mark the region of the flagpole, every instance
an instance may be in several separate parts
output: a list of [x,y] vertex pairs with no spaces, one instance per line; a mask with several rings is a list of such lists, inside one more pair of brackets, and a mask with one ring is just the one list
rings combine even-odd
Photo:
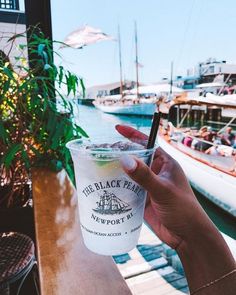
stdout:
[[123,84],[122,69],[122,63],[121,48],[121,42],[120,31],[120,27],[118,24],[118,36],[119,52],[119,58],[120,74],[120,88],[121,100],[123,97]]
[[135,45],[136,59],[135,64],[136,62],[136,85],[137,85],[136,87],[137,91],[136,96],[137,94],[137,100],[139,100],[139,79],[138,64],[139,66],[138,59],[138,45],[137,30],[137,24],[135,20]]

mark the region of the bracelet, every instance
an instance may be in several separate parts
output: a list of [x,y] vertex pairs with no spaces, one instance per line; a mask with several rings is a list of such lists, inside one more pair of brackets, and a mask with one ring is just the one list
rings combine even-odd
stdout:
[[190,295],[196,294],[197,293],[203,289],[208,287],[220,281],[236,272],[236,269],[233,269],[233,270],[226,274],[225,274],[217,279],[214,280],[202,286],[190,293]]

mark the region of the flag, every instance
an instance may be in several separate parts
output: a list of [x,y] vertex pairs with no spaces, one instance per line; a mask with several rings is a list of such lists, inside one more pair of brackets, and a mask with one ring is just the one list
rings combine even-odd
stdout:
[[115,40],[113,37],[108,35],[104,33],[99,29],[91,27],[91,26],[86,25],[74,31],[67,36],[64,41],[65,45],[62,45],[61,48],[63,48],[67,46],[74,48],[80,49],[84,47],[85,46],[96,43],[102,41],[111,40]]
[[144,65],[138,62],[137,65],[139,68],[143,68],[144,66]]

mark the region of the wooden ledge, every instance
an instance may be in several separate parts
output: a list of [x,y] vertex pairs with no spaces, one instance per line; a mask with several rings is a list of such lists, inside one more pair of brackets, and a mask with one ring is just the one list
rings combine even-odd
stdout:
[[56,173],[43,169],[38,169],[33,171],[33,192],[35,221],[37,248],[39,267],[41,295],[75,295],[79,294],[84,295],[92,295],[90,294],[103,295],[107,294],[116,295],[130,295],[131,293],[111,257],[100,256],[93,253],[86,249],[83,243],[79,223],[77,198],[75,189],[68,178],[67,174],[63,171]]

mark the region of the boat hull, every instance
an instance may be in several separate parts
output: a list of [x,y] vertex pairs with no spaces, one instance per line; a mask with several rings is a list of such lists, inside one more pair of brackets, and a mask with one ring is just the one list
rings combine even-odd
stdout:
[[189,180],[192,186],[214,203],[235,217],[236,217],[236,177],[214,168],[195,159],[185,154],[177,149],[161,137],[158,137],[159,145],[179,163],[183,169]]
[[88,99],[78,98],[78,104],[90,106],[94,106],[93,101],[95,100],[93,99]]
[[121,115],[133,115],[148,116],[152,116],[153,114],[156,110],[156,104],[154,103],[142,103],[130,105],[106,105],[95,103],[94,102],[95,107],[101,111],[102,111],[106,113]]

